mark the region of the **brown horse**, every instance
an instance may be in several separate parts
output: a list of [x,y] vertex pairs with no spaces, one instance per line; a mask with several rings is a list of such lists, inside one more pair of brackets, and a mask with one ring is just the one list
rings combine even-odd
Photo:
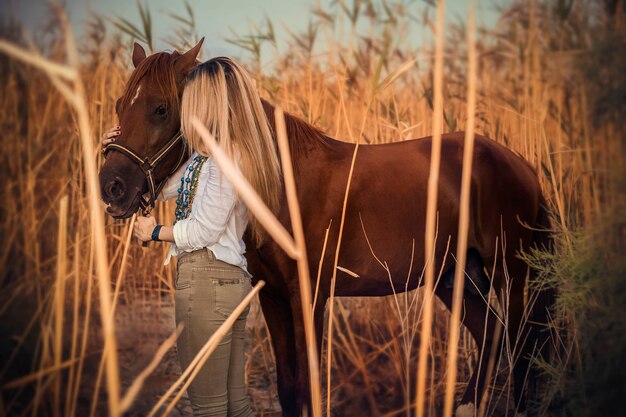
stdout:
[[[471,187],[470,225],[466,274],[469,278],[464,295],[463,322],[487,357],[494,347],[499,352],[501,340],[496,338],[496,315],[483,298],[490,289],[499,295],[506,314],[504,333],[513,346],[517,340],[528,340],[518,344],[514,373],[515,402],[518,410],[526,409],[524,387],[529,367],[529,357],[539,335],[524,322],[524,291],[530,268],[515,253],[537,244],[550,243],[544,230],[548,220],[536,174],[522,158],[488,138],[476,136]],[[412,264],[412,244],[423,242],[431,144],[430,137],[395,143],[361,146],[357,154],[347,206],[336,286],[337,296],[382,296],[419,287],[424,264],[423,251],[416,245]],[[318,302],[314,314],[318,347],[320,351],[325,304],[328,297],[346,185],[355,145],[330,138],[319,130],[294,116],[285,116],[306,240],[309,264],[318,266],[326,229],[332,220],[319,286]],[[257,248],[246,235],[248,266],[255,280],[264,279],[267,284],[260,293],[261,306],[270,332],[276,357],[279,395],[284,416],[298,416],[309,403],[307,359],[296,264],[270,239]],[[183,90],[185,77],[194,64],[200,44],[186,53],[158,53],[147,57],[143,49],[136,43],[132,58],[136,67],[119,102],[118,111],[122,133],[116,142],[143,157],[157,154],[181,128],[177,105]],[[435,290],[437,295],[450,310],[455,262],[446,249],[456,247],[464,134],[454,133],[443,136],[438,205],[438,223],[435,255],[436,271],[443,271]],[[137,161],[120,151],[109,155],[100,173],[103,200],[109,204],[109,213],[120,218],[129,217],[140,207],[143,195],[150,193],[149,181]],[[484,390],[487,358],[474,372],[460,403],[457,416],[472,411]],[[154,167],[155,190],[175,166],[181,149],[175,149],[161,159],[162,166]],[[546,302],[533,309],[531,319],[537,322],[546,322]],[[276,215],[289,230],[291,224],[284,195],[282,207]],[[274,107],[263,102],[270,125],[274,128]],[[356,273],[359,279],[349,275],[346,270]],[[376,258],[387,264],[387,271]],[[540,295],[548,300],[545,290]],[[490,278],[485,271],[494,271]]]

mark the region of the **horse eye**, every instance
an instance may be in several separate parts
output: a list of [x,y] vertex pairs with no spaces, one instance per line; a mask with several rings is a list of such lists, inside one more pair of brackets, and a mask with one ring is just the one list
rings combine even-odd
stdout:
[[155,114],[159,116],[163,116],[167,114],[167,107],[164,105],[159,105],[155,110]]

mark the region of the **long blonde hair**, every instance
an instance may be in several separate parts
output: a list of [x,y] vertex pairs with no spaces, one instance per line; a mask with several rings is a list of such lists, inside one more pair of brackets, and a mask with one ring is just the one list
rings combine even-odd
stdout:
[[[191,121],[194,116],[198,118],[216,138],[220,145],[233,161],[237,162],[243,174],[273,213],[278,210],[281,186],[279,161],[267,118],[259,96],[247,71],[235,61],[227,57],[216,57],[199,65],[190,72],[183,94],[181,105],[181,123],[182,131],[191,149],[204,156],[209,156],[200,136],[193,127]],[[251,215],[248,222],[254,239],[258,247],[262,242],[265,235],[260,223]]]

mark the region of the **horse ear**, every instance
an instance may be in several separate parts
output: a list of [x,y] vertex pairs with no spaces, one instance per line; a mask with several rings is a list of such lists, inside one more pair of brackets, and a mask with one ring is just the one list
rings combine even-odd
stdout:
[[204,37],[192,48],[186,52],[176,59],[174,66],[177,74],[186,75],[191,69],[194,66],[202,45],[204,41]]
[[136,42],[135,41],[132,56],[132,60],[135,67],[136,68],[142,60],[143,61],[146,57],[146,53],[143,47]]

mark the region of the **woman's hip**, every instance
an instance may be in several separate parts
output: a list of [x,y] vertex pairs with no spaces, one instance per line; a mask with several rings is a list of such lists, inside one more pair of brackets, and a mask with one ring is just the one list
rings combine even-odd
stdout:
[[201,310],[205,313],[212,311],[222,318],[227,318],[252,288],[250,280],[241,268],[216,259],[213,253],[208,248],[197,251],[186,253],[179,257],[175,284],[177,309],[183,308],[189,315],[195,310]]

